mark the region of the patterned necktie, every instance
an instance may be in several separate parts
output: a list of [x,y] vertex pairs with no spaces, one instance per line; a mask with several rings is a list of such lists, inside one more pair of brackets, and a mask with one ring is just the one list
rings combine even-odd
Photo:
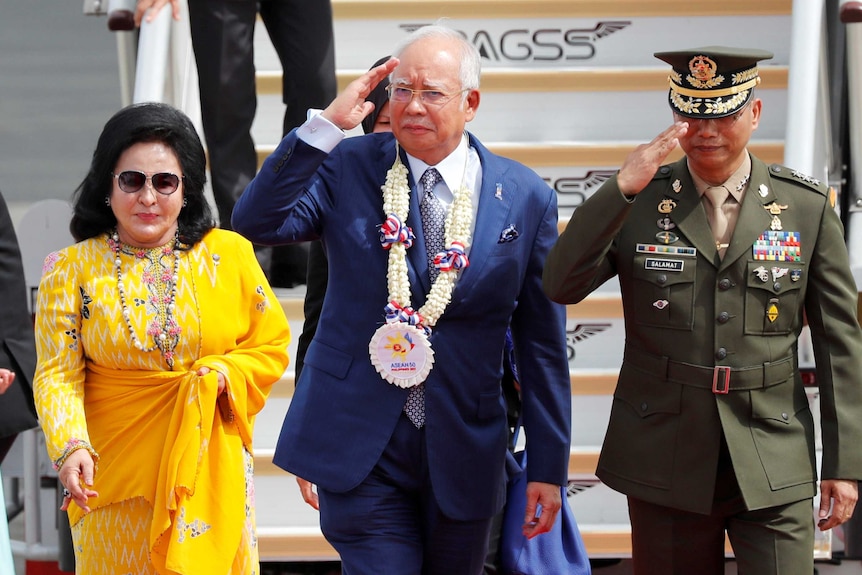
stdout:
[[[444,231],[446,212],[445,208],[433,193],[433,188],[443,179],[435,168],[428,168],[420,179],[423,189],[423,196],[420,206],[420,211],[429,267],[429,275],[432,283],[440,272],[433,264],[435,256],[444,249]],[[424,382],[410,389],[404,408],[404,412],[413,424],[418,428],[423,428],[425,420]]]
[[728,198],[730,192],[723,186],[707,188],[704,193],[707,197],[712,205],[712,210],[708,211],[709,221],[716,244],[716,248],[722,258],[728,245],[729,239],[727,235],[729,222],[727,216],[722,207]]
[[436,254],[444,250],[444,232],[446,213],[446,209],[433,192],[434,188],[443,179],[435,168],[428,168],[420,179],[424,191],[422,201],[420,205],[420,212],[429,267],[429,275],[432,283],[439,274],[439,270],[433,264]]

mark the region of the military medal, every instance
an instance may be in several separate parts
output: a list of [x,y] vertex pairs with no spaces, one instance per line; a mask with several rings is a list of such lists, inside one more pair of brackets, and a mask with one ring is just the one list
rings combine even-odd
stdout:
[[766,185],[765,184],[761,184],[758,189],[758,192],[760,196],[765,198],[768,195],[769,191]]
[[775,322],[779,315],[778,300],[774,298],[771,298],[769,304],[766,311],[767,317],[771,323]]
[[668,231],[661,231],[656,234],[656,240],[663,244],[667,245],[676,242],[679,238],[675,233]]
[[666,214],[670,214],[677,205],[676,201],[669,198],[664,198],[659,204],[658,209],[659,213]]
[[773,216],[770,226],[770,229],[774,231],[783,230],[782,223],[779,216],[781,215],[782,211],[789,207],[786,205],[781,205],[773,202],[763,207]]
[[667,231],[674,229],[676,226],[669,216],[665,216],[657,221],[657,224],[660,229]]

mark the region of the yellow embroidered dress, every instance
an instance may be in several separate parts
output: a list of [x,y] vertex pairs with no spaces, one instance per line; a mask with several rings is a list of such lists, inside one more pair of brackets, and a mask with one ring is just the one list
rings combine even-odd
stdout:
[[[141,249],[112,242],[107,234],[81,242],[47,257],[37,299],[36,334],[39,362],[33,390],[50,457],[58,467],[73,450],[84,448],[92,453],[97,463],[90,513],[85,515],[74,502],[69,506],[78,575],[103,574],[217,575],[259,573],[253,502],[252,432],[255,415],[261,410],[272,385],[285,371],[290,333],[284,313],[258,265],[250,243],[233,232],[214,229],[189,251],[174,251],[173,242],[160,248]],[[216,371],[226,374],[226,394],[218,401]],[[195,372],[203,366],[216,370],[200,378]]]

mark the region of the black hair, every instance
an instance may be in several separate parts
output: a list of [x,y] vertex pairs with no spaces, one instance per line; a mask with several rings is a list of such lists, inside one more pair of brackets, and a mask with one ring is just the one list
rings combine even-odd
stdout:
[[106,123],[98,140],[87,175],[75,191],[73,198],[73,214],[69,228],[76,242],[110,232],[117,224],[117,220],[107,202],[113,188],[112,173],[123,152],[135,144],[143,142],[160,142],[173,150],[179,162],[184,178],[183,187],[185,204],[178,217],[179,240],[187,247],[193,246],[209,231],[216,226],[212,211],[204,193],[206,178],[206,156],[199,136],[191,120],[181,111],[167,104],[150,102],[130,105],[120,110]]
[[[374,87],[366,98],[366,101],[372,102],[375,107],[371,113],[363,119],[361,124],[364,134],[372,133],[381,109],[388,100],[388,95],[387,88],[390,83],[388,75],[378,85]],[[384,63],[391,58],[387,55],[375,62],[370,69],[372,69]]]

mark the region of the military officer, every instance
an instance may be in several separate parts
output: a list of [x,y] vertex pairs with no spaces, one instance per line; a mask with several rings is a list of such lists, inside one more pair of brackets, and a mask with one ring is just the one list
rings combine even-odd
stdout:
[[[725,532],[731,542],[741,575],[812,574],[815,518],[823,531],[841,524],[852,515],[857,499],[857,481],[862,475],[862,335],[856,316],[857,289],[850,272],[841,222],[834,210],[834,195],[828,187],[787,167],[766,164],[749,153],[746,146],[761,117],[762,101],[753,93],[760,80],[757,63],[773,56],[768,51],[706,47],[654,54],[671,66],[668,99],[676,122],[649,143],[639,146],[626,158],[619,172],[578,208],[547,259],[543,277],[545,292],[558,303],[577,303],[612,276],[618,274],[626,323],[625,351],[597,473],[604,483],[628,496],[635,574],[723,574]],[[798,370],[796,346],[805,315],[811,330],[820,395],[822,458],[819,509],[811,509],[817,485],[814,421]],[[686,155],[680,161],[661,165],[678,145]]]

